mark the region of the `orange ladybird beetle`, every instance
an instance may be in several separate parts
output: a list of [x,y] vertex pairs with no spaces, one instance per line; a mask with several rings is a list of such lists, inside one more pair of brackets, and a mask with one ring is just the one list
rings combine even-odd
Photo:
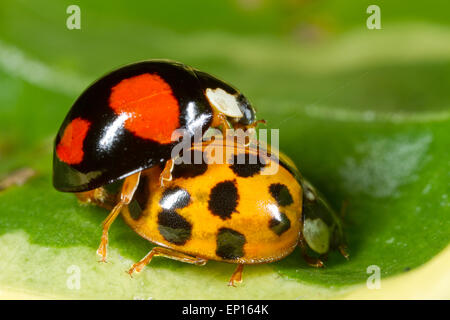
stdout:
[[[193,264],[204,265],[208,259],[238,264],[228,284],[233,286],[242,280],[243,265],[274,262],[288,256],[298,245],[308,264],[317,267],[323,267],[323,260],[307,255],[309,249],[323,256],[332,248],[338,248],[346,258],[341,220],[315,189],[301,176],[293,163],[287,156],[280,154],[275,155],[255,145],[246,146],[217,139],[212,142],[196,144],[190,148],[191,159],[204,159],[199,163],[176,163],[172,172],[172,179],[162,187],[159,182],[162,166],[156,166],[141,172],[136,191],[125,182],[118,197],[123,199],[133,191],[134,195],[129,204],[121,209],[124,220],[139,235],[157,245],[140,261],[134,264],[129,271],[130,275],[143,269],[155,255]],[[79,195],[80,199],[105,206],[107,197],[103,188],[93,193]],[[212,154],[221,148],[222,164],[212,163]]]

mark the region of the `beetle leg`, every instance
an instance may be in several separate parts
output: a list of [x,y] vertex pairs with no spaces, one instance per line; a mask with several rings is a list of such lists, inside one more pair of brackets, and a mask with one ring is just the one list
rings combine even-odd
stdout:
[[128,271],[128,274],[132,275],[134,271],[135,272],[140,272],[146,265],[150,263],[150,262],[154,256],[162,256],[171,259],[183,262],[202,266],[206,264],[207,260],[199,257],[193,257],[176,251],[172,249],[161,247],[155,247],[141,260],[133,265]]
[[231,286],[236,287],[235,283],[241,283],[242,281],[242,276],[244,265],[245,264],[238,264],[229,281],[228,286]]
[[131,201],[136,190],[139,184],[141,172],[139,172],[126,178],[125,179],[121,191],[120,196],[120,200],[114,207],[110,213],[107,217],[103,222],[103,231],[100,245],[97,252],[101,257],[101,263],[106,261],[107,248],[108,240],[108,231],[111,225],[122,210],[123,206],[128,205]]
[[328,251],[327,253],[321,254],[319,257],[319,258],[322,262],[326,262],[328,259]]
[[227,116],[225,114],[221,113],[215,113],[213,117],[213,120],[211,126],[213,127],[222,126],[222,133],[223,137],[226,137],[226,130],[231,129],[231,127],[228,122],[227,120]]
[[173,159],[169,159],[166,163],[164,168],[160,175],[160,183],[162,188],[164,185],[164,181],[172,181],[172,173],[174,166],[175,162]]
[[245,125],[239,124],[235,124],[234,127],[238,129],[240,128],[244,130],[252,129],[256,128],[259,124],[267,124],[267,121],[263,119],[261,119],[256,121],[251,124]]
[[76,193],[76,196],[81,203],[86,204],[91,204],[111,210],[113,209],[115,200],[115,196],[107,193],[104,187],[100,187],[95,189],[83,192]]
[[313,267],[320,268],[324,266],[324,265],[323,261],[317,258],[311,257],[307,254],[307,245],[305,240],[304,239],[302,234],[301,234],[298,242],[298,246],[300,247],[302,254],[303,257],[307,264]]
[[340,244],[338,247],[338,249],[341,254],[345,259],[349,260],[349,253],[347,252],[347,248],[345,244]]
[[[341,254],[345,259],[349,260],[349,254],[347,251],[347,247],[345,243],[343,242],[339,244],[337,248]],[[340,215],[341,219],[344,219],[345,215],[347,212],[348,204],[349,204],[347,200],[346,200],[344,201],[343,201],[341,206]]]

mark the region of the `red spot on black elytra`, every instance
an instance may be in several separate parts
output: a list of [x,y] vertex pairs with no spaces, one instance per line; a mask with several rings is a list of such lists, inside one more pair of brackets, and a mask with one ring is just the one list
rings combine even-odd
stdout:
[[109,100],[109,104],[116,114],[121,115],[125,113],[129,115],[125,123],[125,128],[142,138],[152,140],[164,144],[171,142],[172,132],[179,127],[179,117],[180,113],[178,101],[174,96],[170,85],[164,81],[161,77],[156,74],[145,73],[140,75],[131,77],[120,81],[117,85],[112,88]]
[[65,129],[62,137],[59,143],[56,148],[56,153],[59,159],[64,162],[70,165],[78,164],[82,161],[84,156],[83,145],[86,136],[90,126],[90,122],[81,118],[74,118]]

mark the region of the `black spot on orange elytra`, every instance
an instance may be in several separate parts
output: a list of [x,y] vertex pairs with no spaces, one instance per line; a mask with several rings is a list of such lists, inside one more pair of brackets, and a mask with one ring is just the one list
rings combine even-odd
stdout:
[[240,177],[250,177],[254,175],[259,173],[266,165],[265,160],[261,161],[260,157],[257,155],[247,153],[243,154],[234,155],[233,159],[231,159],[232,163],[230,166],[234,173]]
[[160,233],[164,238],[167,241],[177,245],[183,245],[190,239],[192,230],[192,224],[183,217],[174,211],[166,210],[163,209],[158,215],[158,229]]
[[180,187],[173,187],[165,190],[159,202],[161,207],[165,210],[173,211],[179,209],[186,207],[190,202],[190,194],[184,189]]
[[208,207],[212,214],[219,216],[221,219],[225,220],[231,218],[232,213],[236,212],[236,208],[238,204],[239,197],[237,188],[234,181],[228,180],[219,183],[214,186],[211,190],[208,203]]
[[287,206],[293,203],[293,199],[291,195],[287,186],[283,184],[279,183],[274,183],[276,184],[271,184],[269,187],[269,191],[270,193],[280,206]]
[[279,217],[275,217],[270,220],[269,223],[269,227],[273,232],[279,236],[280,236],[289,229],[291,224],[289,218],[284,213],[280,212]]
[[222,228],[218,230],[216,242],[217,241],[216,255],[223,259],[230,260],[234,260],[240,258],[244,256],[244,251],[243,247],[246,242],[245,236],[242,234],[232,229],[226,228]]
[[[203,152],[196,150],[191,151],[191,156],[190,163],[182,163],[174,166],[172,173],[173,179],[183,178],[187,179],[188,178],[192,178],[204,174],[207,170],[208,166],[203,160]],[[202,159],[201,163],[195,163],[195,159]]]

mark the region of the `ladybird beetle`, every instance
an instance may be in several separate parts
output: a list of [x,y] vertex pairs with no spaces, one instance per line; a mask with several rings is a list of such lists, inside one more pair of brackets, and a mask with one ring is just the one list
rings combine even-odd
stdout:
[[104,236],[99,251],[104,260],[106,253],[107,229],[120,211],[121,207],[127,205],[137,187],[140,172],[157,164],[165,163],[165,168],[160,175],[161,182],[170,181],[173,164],[171,153],[177,142],[172,140],[172,134],[177,130],[184,130],[193,137],[198,133],[202,134],[211,127],[252,129],[258,122],[255,118],[255,110],[243,94],[230,85],[210,75],[183,64],[166,60],[150,60],[125,66],[106,75],[87,88],[75,102],[62,124],[55,140],[53,163],[53,185],[57,190],[65,192],[86,192],[125,178],[124,186],[128,188],[127,196],[121,200],[105,222]]
[[[308,247],[323,256],[334,246],[340,247],[342,253],[346,255],[343,246],[344,241],[339,217],[333,213],[325,213],[332,210],[309,183],[301,177],[292,162],[285,155],[269,156],[261,151],[259,146],[247,146],[215,140],[211,143],[196,144],[190,149],[191,154],[200,153],[200,159],[207,160],[197,164],[175,163],[172,181],[161,187],[158,180],[163,167],[155,166],[142,172],[138,188],[130,204],[121,211],[125,221],[136,233],[157,245],[143,259],[132,266],[128,273],[138,272],[156,256],[161,256],[180,261],[203,266],[209,260],[214,260],[237,264],[237,267],[228,284],[233,286],[242,280],[243,265],[248,264],[268,263],[283,259],[299,246],[308,264],[317,267],[323,267],[321,259],[308,256]],[[224,147],[223,156],[231,154],[231,158],[221,164],[211,163],[211,145]],[[273,170],[273,165],[277,165],[276,173],[269,175],[266,171]],[[257,159],[253,163],[249,160],[252,155]],[[239,157],[245,160],[242,164],[238,162]]]
[[244,95],[230,85],[206,73],[180,63],[164,60],[150,60],[125,66],[106,75],[88,87],[76,101],[63,122],[55,140],[53,184],[57,190],[68,192],[79,192],[93,189],[120,179],[169,159],[174,142],[171,138],[174,131],[183,128],[193,135],[199,131],[203,133],[211,126],[215,127],[229,122],[235,127],[247,127],[255,123],[255,111]]

